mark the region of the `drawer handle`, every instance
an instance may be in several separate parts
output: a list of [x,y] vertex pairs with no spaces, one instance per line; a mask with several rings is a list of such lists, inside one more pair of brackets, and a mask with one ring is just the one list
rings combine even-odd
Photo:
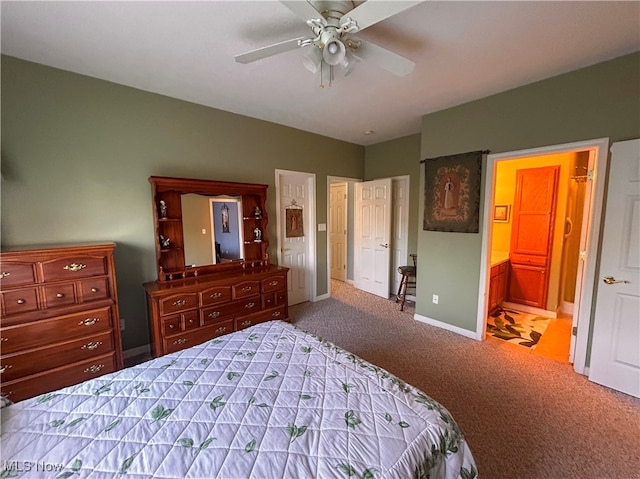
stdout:
[[245,320],[247,321],[243,321],[241,324],[242,327],[250,326],[253,323],[249,320]]
[[72,272],[76,272],[86,268],[86,265],[84,264],[80,264],[72,263],[72,264],[64,266],[64,268],[62,269]]
[[79,322],[78,325],[82,325],[89,326],[95,325],[99,320],[99,318],[88,318],[84,320]]
[[175,306],[184,306],[186,304],[186,300],[182,299],[181,300],[177,300],[172,304]]
[[186,339],[182,338],[179,339],[173,342],[174,345],[182,345],[186,343],[187,341]]
[[216,329],[216,333],[224,333],[226,331],[226,327],[220,327]]
[[91,287],[91,292],[95,293],[99,291],[99,289],[94,287],[92,289]]
[[242,292],[247,292],[252,291],[253,287],[251,286],[246,286],[241,289]]
[[62,293],[57,293],[56,296],[56,298],[63,298],[65,295]]
[[250,302],[248,303],[244,306],[246,310],[247,309],[251,309],[254,308],[255,304],[254,302]]
[[193,319],[189,319],[189,324],[193,324],[194,322],[194,320]]
[[98,372],[106,366],[103,364],[95,365],[95,364],[89,367],[84,370],[85,373],[94,373]]
[[272,313],[272,317],[275,318],[279,317],[281,314],[280,310]]
[[175,325],[174,324],[170,324],[169,327],[170,329],[174,329],[175,327]]
[[90,342],[82,346],[81,349],[94,350],[101,346],[103,343],[102,341],[99,341],[95,342]]
[[0,374],[5,372],[7,370],[13,367],[11,366],[13,365],[5,365],[0,367]]
[[0,279],[2,279],[6,277],[11,275],[11,273],[9,272],[1,272],[0,275]]
[[208,314],[208,317],[214,319],[220,316],[221,312],[217,311],[215,311]]
[[267,284],[270,286],[274,286],[278,285],[278,281],[274,280],[272,281],[271,281]]
[[222,297],[222,293],[218,292],[216,292],[210,295],[211,300],[212,299],[216,299]]
[[3,338],[0,338],[0,342],[8,342],[9,340],[9,339],[5,337],[1,337]]
[[17,304],[25,304],[26,302],[26,300],[21,298],[17,300]]

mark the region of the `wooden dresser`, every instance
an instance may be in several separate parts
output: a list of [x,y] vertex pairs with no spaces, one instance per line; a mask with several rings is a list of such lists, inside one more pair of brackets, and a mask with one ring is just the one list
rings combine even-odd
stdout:
[[[269,259],[268,213],[266,207],[267,185],[210,180],[151,176],[149,180],[152,187],[153,217],[155,229],[155,244],[158,273],[158,281],[145,283],[151,339],[152,356],[157,357],[196,345],[218,336],[242,329],[261,322],[277,319],[288,320],[288,297],[287,280],[288,268],[271,265]],[[228,247],[223,244],[231,245],[230,250],[238,250],[235,257],[227,261],[217,257],[218,245],[223,250]],[[225,211],[216,212],[215,203],[224,205]],[[200,251],[196,259],[186,259],[195,257],[193,251]],[[237,214],[232,213],[232,203],[236,209]]]
[[121,368],[123,364],[113,253],[115,243],[7,250],[0,253],[0,294],[1,298],[0,353],[1,393],[14,402],[87,380]]
[[288,320],[287,289],[287,268],[272,265],[266,267],[222,272],[202,277],[164,282],[157,281],[143,284],[147,293],[148,309],[150,321],[152,356],[157,357],[195,345],[215,337],[245,328],[261,322],[277,319]]

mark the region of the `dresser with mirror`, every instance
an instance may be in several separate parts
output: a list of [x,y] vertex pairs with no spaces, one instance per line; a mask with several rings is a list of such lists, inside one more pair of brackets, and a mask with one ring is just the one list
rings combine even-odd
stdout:
[[151,184],[158,280],[145,284],[150,326],[152,356],[157,357],[189,347],[215,337],[245,328],[264,321],[288,319],[287,268],[272,265],[269,260],[266,201],[267,185],[220,181],[151,176],[149,180]]

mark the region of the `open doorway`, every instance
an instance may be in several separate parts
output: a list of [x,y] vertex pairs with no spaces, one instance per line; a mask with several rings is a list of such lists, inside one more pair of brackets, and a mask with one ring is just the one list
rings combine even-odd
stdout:
[[[342,214],[346,219],[346,269],[346,282],[355,284],[355,269],[354,258],[355,240],[354,236],[355,230],[355,185],[363,180],[333,176],[327,176],[327,205],[328,217],[327,266],[328,276],[327,291],[331,291],[331,279],[342,280],[339,273],[340,262],[340,256],[343,247],[340,243],[341,239],[339,230],[342,224]],[[409,187],[410,179],[409,175],[391,177],[391,220],[390,259],[388,267],[389,285],[388,297],[394,297],[399,287],[400,276],[397,271],[399,266],[409,264],[408,238],[409,222]],[[342,211],[340,193],[343,184],[346,191],[346,211]],[[408,294],[406,299],[415,301],[415,295]]]
[[[557,349],[561,348],[560,357],[553,357],[573,364],[577,372],[584,373],[587,341],[590,325],[600,218],[604,193],[604,183],[608,151],[608,138],[590,141],[494,155],[487,157],[487,168],[482,265],[485,283],[481,285],[478,318],[478,339],[483,339],[495,331],[487,325],[492,312],[506,310],[509,321],[516,318],[507,311],[530,314],[538,318],[548,318],[547,328],[541,337],[547,334],[547,343],[559,340],[557,344],[551,344],[551,354],[558,354]],[[552,189],[555,194],[552,225],[548,240],[548,256],[544,259],[533,254],[530,264],[520,265],[536,240],[545,235],[538,230],[528,234],[526,247],[511,244],[516,240],[518,226],[518,186],[522,180],[515,177],[523,172],[552,167],[557,166],[557,185]],[[526,288],[534,289],[541,294],[542,302],[528,298]],[[530,341],[543,354],[545,346],[540,337],[540,343]],[[518,286],[519,267],[525,273],[520,278],[523,284]],[[509,324],[498,325],[509,331]],[[534,211],[528,204],[527,211]]]
[[328,228],[327,253],[327,298],[331,294],[331,280],[335,279],[353,284],[354,274],[353,254],[354,214],[354,184],[363,180],[353,178],[333,176],[327,176],[327,212]]

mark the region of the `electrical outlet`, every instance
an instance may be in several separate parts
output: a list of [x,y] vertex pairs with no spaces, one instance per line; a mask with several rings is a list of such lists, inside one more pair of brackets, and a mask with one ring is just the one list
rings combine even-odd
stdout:
[[125,320],[124,318],[120,318],[120,327],[121,331],[124,331],[125,329]]
[[433,294],[432,298],[432,302],[435,304],[438,304],[439,302],[439,296],[437,294]]

